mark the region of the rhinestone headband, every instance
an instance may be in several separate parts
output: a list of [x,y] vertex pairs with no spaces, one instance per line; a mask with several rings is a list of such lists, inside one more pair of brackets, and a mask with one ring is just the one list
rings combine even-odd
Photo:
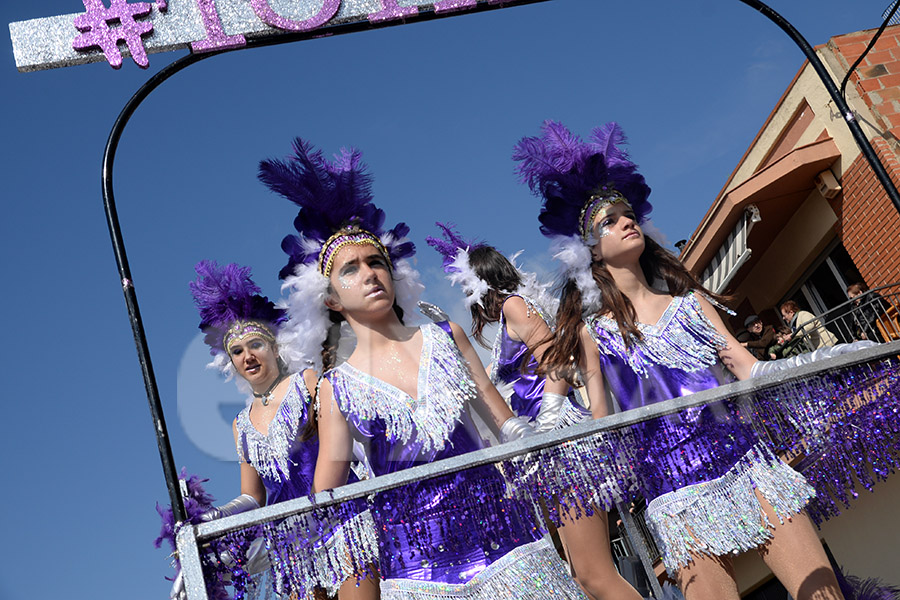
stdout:
[[275,336],[270,327],[258,321],[235,321],[226,332],[223,338],[223,344],[226,351],[230,356],[231,352],[231,347],[238,342],[251,337],[259,337],[271,343],[275,344]]
[[330,276],[334,259],[340,249],[349,245],[373,245],[385,258],[393,271],[393,265],[389,253],[379,238],[373,234],[365,230],[357,228],[339,230],[325,242],[319,255],[318,262],[320,272],[326,277]]
[[582,210],[579,218],[580,232],[582,239],[586,241],[591,233],[591,225],[598,214],[603,210],[617,203],[622,203],[631,208],[631,205],[625,197],[617,190],[610,186],[603,186],[589,197]]

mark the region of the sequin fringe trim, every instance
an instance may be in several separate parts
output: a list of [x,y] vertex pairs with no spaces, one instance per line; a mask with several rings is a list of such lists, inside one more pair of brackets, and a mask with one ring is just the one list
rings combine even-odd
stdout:
[[565,566],[550,543],[543,539],[516,548],[488,567],[465,584],[457,584],[400,579],[385,580],[381,582],[381,600],[434,600],[446,598],[473,600],[495,600],[503,598],[515,598],[521,600],[539,600],[556,599],[586,600],[584,595],[568,574]]
[[343,412],[357,415],[364,420],[384,419],[388,438],[392,441],[422,443],[425,450],[441,450],[459,419],[466,403],[478,396],[466,362],[448,334],[438,325],[428,324],[421,327],[423,338],[423,352],[418,379],[418,399],[413,399],[400,390],[354,367],[348,363],[343,363],[326,375],[334,388],[335,398]]
[[587,409],[568,400],[564,404],[562,409],[557,417],[557,421],[554,429],[561,429],[584,422],[592,418],[592,413]]
[[[330,520],[320,515],[314,516],[292,517],[278,523],[266,524],[266,540],[277,588],[281,594],[287,593],[305,597],[313,592],[314,588],[323,588],[330,595],[334,595],[343,582],[362,572],[369,565],[377,565],[379,553],[378,541],[370,511],[366,510],[356,514],[329,532],[323,523]],[[341,504],[337,511],[347,506]]]
[[758,489],[761,494],[772,506],[781,522],[799,512],[816,493],[802,476],[776,457],[762,445],[758,445],[746,454],[728,473],[716,479],[688,486],[655,498],[647,507],[647,521],[659,546],[666,569],[671,573],[686,565],[694,554],[714,555],[735,554],[758,547],[770,538],[773,525],[767,517],[754,491]]

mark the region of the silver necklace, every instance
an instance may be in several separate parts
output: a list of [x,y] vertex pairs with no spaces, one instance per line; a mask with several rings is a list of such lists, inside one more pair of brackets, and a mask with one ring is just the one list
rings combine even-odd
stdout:
[[280,373],[276,379],[269,387],[265,392],[261,393],[253,392],[253,396],[257,398],[261,398],[263,406],[268,406],[269,401],[271,401],[272,397],[272,393],[274,389],[285,377],[284,373]]

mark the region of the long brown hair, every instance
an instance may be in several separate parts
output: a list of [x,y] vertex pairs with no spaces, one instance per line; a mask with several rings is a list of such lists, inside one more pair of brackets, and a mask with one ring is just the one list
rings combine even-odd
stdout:
[[[544,355],[542,369],[549,371],[556,371],[569,379],[582,349],[579,331],[582,320],[582,294],[573,280],[568,280],[563,286],[557,320],[557,327],[552,345]],[[664,282],[669,295],[680,296],[692,290],[697,290],[720,302],[726,302],[728,298],[710,292],[699,281],[676,257],[649,237],[645,237],[645,248],[638,260],[646,280],[651,283],[657,280]],[[637,315],[633,304],[617,287],[611,274],[601,261],[594,260],[591,266],[592,275],[601,292],[601,305],[597,313],[614,318],[627,346],[642,338],[636,322]]]
[[484,338],[483,333],[484,327],[500,320],[503,303],[521,284],[521,276],[513,264],[501,253],[491,246],[482,246],[471,251],[468,256],[469,264],[476,275],[487,283],[490,287],[481,300],[480,304],[476,303],[471,305],[472,324],[471,331],[473,338],[481,345],[486,348],[490,347]]

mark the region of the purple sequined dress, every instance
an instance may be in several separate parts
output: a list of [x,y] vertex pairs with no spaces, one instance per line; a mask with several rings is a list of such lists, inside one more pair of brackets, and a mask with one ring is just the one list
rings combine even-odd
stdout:
[[[529,353],[525,343],[511,338],[508,333],[504,313],[501,311],[497,334],[492,349],[490,378],[517,416],[526,417],[533,422],[540,412],[545,378],[535,373],[538,361]],[[562,408],[554,421],[557,428],[583,421],[590,418],[590,412],[578,405],[570,395],[569,400]],[[537,302],[519,294],[511,294],[510,298],[514,296],[521,298],[526,304],[528,311],[533,312],[543,319],[547,325],[551,327],[551,318]],[[522,369],[527,355],[528,364]]]
[[[458,598],[492,600],[499,598],[584,598],[550,545],[529,524],[531,519],[520,516],[518,505],[506,497],[504,480],[494,466],[489,465],[425,480],[377,495],[371,504],[380,546],[381,596],[385,599],[415,599]],[[325,375],[333,387],[335,401],[346,418],[354,439],[364,448],[369,469],[377,476],[481,449],[482,443],[470,418],[467,404],[478,396],[475,385],[446,323],[422,326],[422,350],[417,385],[417,399],[345,362]]]
[[[738,410],[717,405],[686,409],[673,418],[652,420],[635,426],[644,452],[635,466],[639,492],[648,501],[647,518],[662,553],[665,566],[671,573],[688,563],[693,552],[719,555],[747,550],[763,544],[771,534],[754,491],[759,490],[782,519],[801,510],[815,493],[802,476],[779,460],[751,428],[743,424]],[[622,410],[628,410],[709,389],[734,380],[718,360],[717,351],[725,342],[704,313],[693,293],[674,298],[656,325],[637,324],[643,338],[626,347],[614,318],[593,315],[584,320],[599,350],[601,369],[611,394]]]
[[[254,467],[266,489],[268,505],[310,495],[319,447],[318,439],[300,440],[301,432],[307,420],[311,404],[311,399],[302,372],[291,376],[289,388],[265,434],[256,429],[250,421],[251,405],[242,410],[236,418],[237,450],[240,460]],[[309,591],[312,586],[321,586],[333,595],[342,582],[354,574],[356,569],[347,559],[348,550],[341,525],[329,529],[310,549],[310,541],[303,539],[287,543],[296,545],[297,551],[308,552],[312,558],[308,579],[298,583],[297,575],[285,557],[294,549],[282,546],[286,543],[280,539],[282,547],[272,548],[273,570],[276,577],[276,588]],[[354,528],[365,532],[372,539],[370,514],[361,507],[352,518]],[[362,551],[362,562],[374,562],[377,552],[373,542]],[[288,519],[278,525],[287,528],[291,522],[300,523],[295,519]],[[351,482],[357,479],[351,474]]]
[[251,405],[239,412],[236,419],[237,441],[237,451],[241,462],[247,462],[255,468],[267,491],[267,505],[308,495],[311,489],[318,451],[318,439],[300,441],[300,432],[306,422],[311,400],[301,372],[291,376],[288,390],[276,414],[270,423],[266,435],[254,427],[250,420]]

